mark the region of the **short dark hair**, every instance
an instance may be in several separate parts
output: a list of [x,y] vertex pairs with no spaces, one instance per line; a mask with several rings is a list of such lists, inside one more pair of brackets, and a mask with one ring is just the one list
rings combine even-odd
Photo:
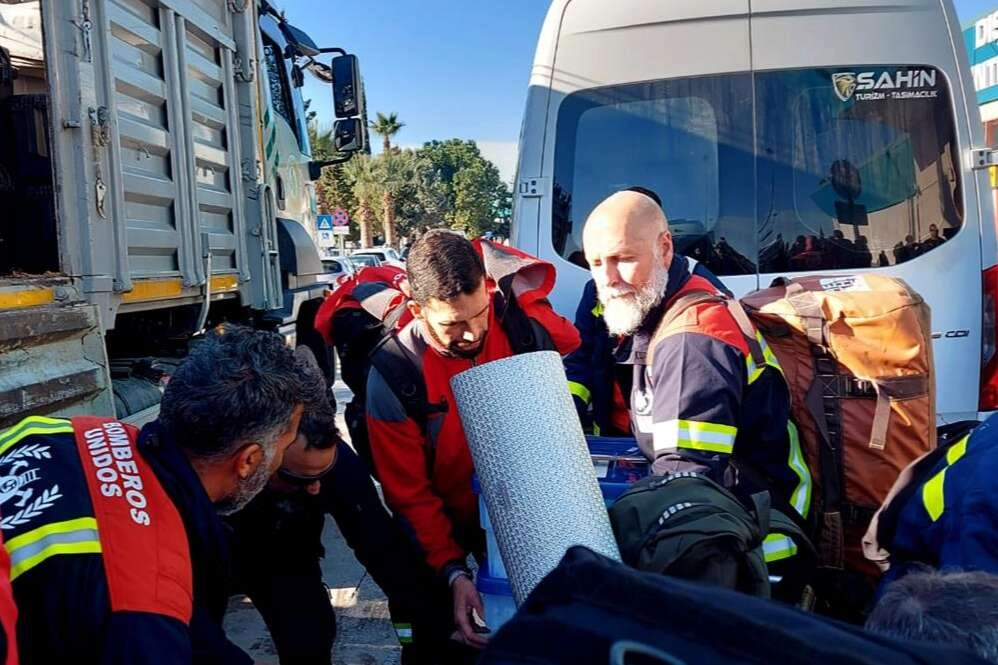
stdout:
[[194,459],[203,461],[229,455],[248,443],[255,442],[269,448],[286,429],[296,406],[314,401],[314,387],[307,368],[297,360],[281,336],[273,332],[257,331],[241,325],[225,324],[209,332],[195,347],[170,378],[161,401],[159,421],[165,432]]
[[866,626],[869,631],[904,639],[913,639],[962,646],[991,662],[998,663],[998,576],[978,571],[973,572],[924,570],[911,573],[890,584],[867,620]]
[[484,263],[471,242],[462,236],[446,229],[434,229],[427,232],[413,245],[407,260],[407,275],[413,299],[419,303],[426,303],[430,298],[444,301],[450,300],[460,295],[474,293],[481,285],[485,276]]
[[314,359],[314,355],[308,354],[303,357],[299,356],[299,363],[305,364],[308,370],[307,383],[305,387],[306,407],[299,425],[299,434],[305,438],[305,448],[327,449],[335,446],[339,442],[340,437],[335,425],[335,404],[330,400],[325,378]]
[[632,186],[624,190],[642,194],[650,198],[661,208],[662,206],[662,201],[658,194],[652,190],[641,186]]

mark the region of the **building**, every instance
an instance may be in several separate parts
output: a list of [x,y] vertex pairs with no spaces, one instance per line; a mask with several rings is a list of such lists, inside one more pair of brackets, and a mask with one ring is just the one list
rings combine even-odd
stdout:
[[974,21],[964,32],[964,37],[972,72],[977,99],[985,129],[987,146],[998,146],[998,9]]

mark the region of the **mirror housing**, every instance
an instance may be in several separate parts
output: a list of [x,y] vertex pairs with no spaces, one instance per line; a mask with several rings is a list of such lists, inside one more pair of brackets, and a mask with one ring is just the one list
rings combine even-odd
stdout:
[[279,24],[281,32],[288,44],[289,56],[306,57],[313,57],[318,55],[322,52],[308,34],[283,20],[280,20]]
[[333,82],[334,113],[337,118],[349,118],[353,116],[363,115],[361,85],[359,62],[356,56],[348,54],[334,58],[331,63]]
[[348,153],[353,153],[363,151],[365,144],[365,128],[360,118],[346,118],[335,121],[333,129],[333,142],[334,148],[337,152]]

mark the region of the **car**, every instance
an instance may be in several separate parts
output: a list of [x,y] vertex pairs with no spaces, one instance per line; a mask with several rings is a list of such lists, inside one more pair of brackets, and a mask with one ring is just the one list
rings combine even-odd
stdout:
[[376,254],[366,253],[355,253],[350,256],[350,259],[355,266],[359,269],[365,266],[377,267],[383,263]]
[[322,259],[322,263],[325,273],[333,275],[337,284],[350,278],[356,273],[357,269],[348,257],[338,256],[336,257]]
[[395,249],[387,246],[382,246],[355,251],[351,256],[368,255],[377,257],[380,263],[386,263],[394,265],[403,266],[404,261]]

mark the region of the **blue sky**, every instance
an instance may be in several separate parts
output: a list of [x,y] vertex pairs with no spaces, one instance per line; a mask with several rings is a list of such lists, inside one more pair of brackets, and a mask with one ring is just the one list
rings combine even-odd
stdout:
[[[548,0],[384,0],[380,2],[339,0],[279,0],[289,20],[307,31],[320,46],[340,46],[359,56],[366,86],[369,113],[395,111],[406,125],[396,139],[400,145],[417,146],[428,140],[454,137],[476,139],[487,157],[496,162],[506,179],[512,178],[516,147],[536,41],[548,6]],[[964,24],[998,7],[998,0],[956,0],[958,15]],[[331,93],[309,77],[305,95],[314,98],[314,107],[328,107]],[[320,116],[331,122],[332,113],[319,108]]]

